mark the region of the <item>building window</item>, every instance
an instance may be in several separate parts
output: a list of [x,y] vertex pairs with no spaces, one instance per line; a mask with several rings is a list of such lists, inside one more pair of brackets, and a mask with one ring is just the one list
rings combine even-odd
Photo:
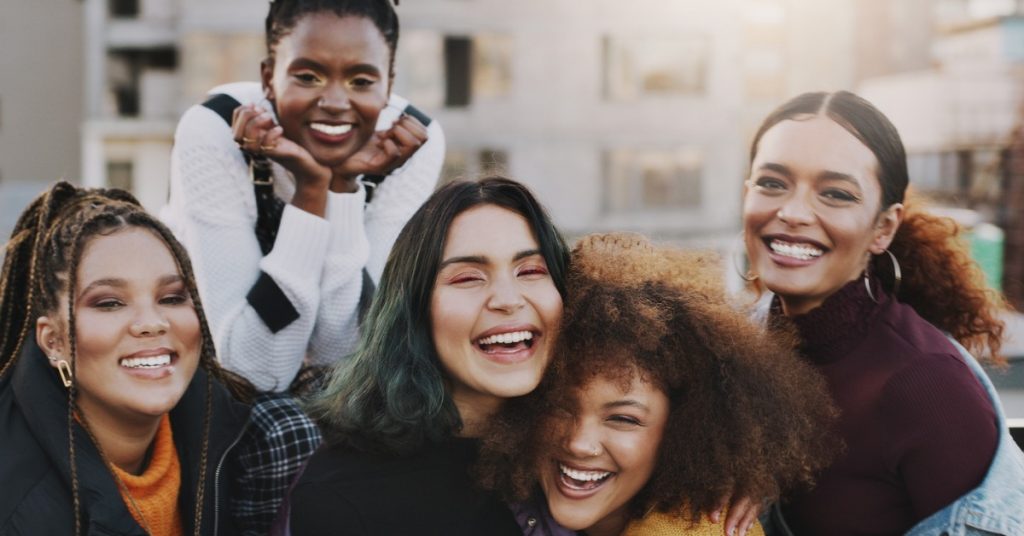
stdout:
[[445,94],[444,105],[450,107],[468,107],[474,99],[506,96],[511,88],[511,71],[512,41],[509,36],[497,34],[481,34],[470,37],[460,36],[445,36],[443,45],[445,84]]
[[604,203],[606,212],[615,213],[651,210],[691,209],[701,207],[703,157],[702,152],[695,148],[683,148],[678,150],[636,149],[614,149],[606,152]]
[[107,164],[107,183],[108,187],[122,189],[128,191],[132,191],[133,181],[133,163],[130,161],[109,161]]
[[[178,61],[177,50],[172,48],[142,49],[115,49],[108,53],[108,86],[111,98],[111,106],[113,114],[122,117],[138,117],[147,109],[164,109],[164,116],[169,110],[172,116],[174,103],[170,95],[164,94],[174,89],[166,82],[173,80]],[[145,95],[146,91],[152,92],[156,88],[159,95]]]
[[109,13],[112,18],[135,18],[139,16],[140,11],[139,0],[108,0]]
[[960,193],[964,190],[966,165],[965,156],[953,151],[913,153],[907,155],[908,173],[915,187],[925,192],[936,193],[955,194]]
[[702,36],[674,37],[640,36],[633,37],[612,36],[604,38],[604,92],[607,99],[614,100],[634,100],[640,98],[656,96],[674,96],[703,94],[706,90],[706,73],[709,60],[709,48],[707,40]]
[[447,36],[444,41],[445,83],[445,105],[449,107],[461,107],[470,105],[470,93],[471,70],[472,42],[468,37]]

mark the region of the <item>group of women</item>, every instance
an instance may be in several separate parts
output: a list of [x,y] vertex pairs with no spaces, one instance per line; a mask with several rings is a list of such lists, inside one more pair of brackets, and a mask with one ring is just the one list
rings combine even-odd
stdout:
[[[764,299],[748,312],[728,300],[714,256],[656,245],[637,235],[614,233],[584,237],[571,250],[527,187],[501,176],[449,184],[431,194],[445,153],[441,127],[390,91],[399,21],[386,0],[275,0],[270,8],[262,83],[226,85],[183,117],[176,136],[170,201],[161,224],[126,193],[56,184],[25,209],[6,247],[0,293],[0,534],[431,534],[626,535],[763,533],[792,534],[1024,534],[1024,456],[1009,437],[994,390],[972,353],[999,362],[1001,301],[956,242],[956,227],[907,198],[907,159],[895,128],[875,107],[849,92],[802,94],[765,119],[752,144],[743,205],[743,276]],[[307,376],[314,379],[300,407],[292,396]]]

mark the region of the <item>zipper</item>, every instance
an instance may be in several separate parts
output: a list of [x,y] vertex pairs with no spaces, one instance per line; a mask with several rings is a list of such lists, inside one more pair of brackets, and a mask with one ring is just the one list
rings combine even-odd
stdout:
[[214,498],[215,500],[213,534],[215,535],[219,534],[219,514],[221,501],[220,498],[220,475],[222,467],[228,455],[241,440],[248,430],[251,422],[251,413],[237,436],[228,447],[221,456],[215,469],[214,480]]

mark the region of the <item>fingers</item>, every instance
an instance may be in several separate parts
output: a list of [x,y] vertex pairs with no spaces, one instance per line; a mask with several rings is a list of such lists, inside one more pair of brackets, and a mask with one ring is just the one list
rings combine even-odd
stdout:
[[268,136],[274,129],[281,130],[276,124],[271,113],[255,104],[249,104],[237,107],[233,112],[232,129],[233,138],[242,150],[255,154],[261,154],[276,147],[277,142],[280,138],[280,134],[269,140]]
[[745,536],[757,519],[761,509],[761,503],[748,497],[743,497],[738,500],[734,501],[729,507],[724,527],[725,533],[732,536]]

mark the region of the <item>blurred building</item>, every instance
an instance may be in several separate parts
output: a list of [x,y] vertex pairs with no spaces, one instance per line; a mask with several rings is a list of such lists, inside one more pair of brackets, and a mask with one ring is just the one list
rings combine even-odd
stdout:
[[0,130],[0,238],[0,243],[4,242],[18,215],[31,198],[47,183],[63,178],[74,181],[79,177],[79,141],[84,102],[81,96],[82,64],[78,44],[82,42],[81,18],[82,4],[76,0],[4,0],[0,5]]

